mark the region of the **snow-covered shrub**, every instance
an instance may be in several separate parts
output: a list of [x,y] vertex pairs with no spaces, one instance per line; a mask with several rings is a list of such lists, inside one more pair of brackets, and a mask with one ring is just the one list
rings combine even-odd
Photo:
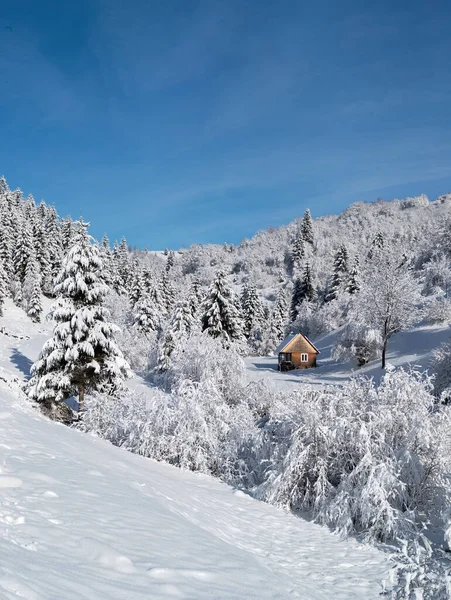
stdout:
[[420,599],[425,600],[448,600],[451,596],[451,556],[439,548],[432,546],[430,541],[422,534],[411,540],[402,540],[400,551],[391,558],[394,563],[389,584],[390,588],[385,590],[385,595],[389,594],[392,600]]
[[165,375],[165,389],[177,389],[182,381],[189,380],[195,383],[211,382],[217,388],[224,399],[232,404],[238,401],[242,395],[242,391],[245,385],[245,364],[232,343],[231,348],[225,348],[219,339],[214,338],[206,333],[195,333],[190,336],[182,338],[173,350],[170,363]]
[[383,342],[380,332],[362,323],[351,321],[343,329],[337,339],[337,342],[333,350],[333,357],[337,360],[351,358],[355,358],[359,367],[380,356]]
[[181,468],[215,475],[231,483],[241,482],[246,476],[249,462],[246,458],[256,434],[255,420],[247,405],[242,403],[232,406],[224,400],[219,389],[210,381],[195,382],[190,380],[180,381],[177,390],[169,394],[155,388],[148,394],[137,394],[131,392],[119,400],[99,394],[88,397],[84,428],[132,452],[177,466]]
[[426,322],[432,324],[443,323],[447,323],[451,321],[451,300],[448,298],[443,296],[439,296],[433,298],[425,304],[424,317]]
[[451,341],[448,341],[439,346],[433,353],[431,363],[431,372],[435,375],[434,382],[434,392],[437,397],[440,397],[443,402],[448,403],[451,401]]
[[259,495],[270,502],[297,510],[310,510],[317,520],[334,528],[344,535],[360,532],[368,541],[381,540],[408,539],[416,535],[427,519],[437,520],[450,492],[448,448],[450,420],[447,408],[439,411],[431,394],[431,381],[417,374],[400,371],[386,373],[378,388],[369,380],[352,380],[341,388],[304,388],[292,393],[286,404],[275,409],[261,433],[266,447],[271,440],[272,450],[265,460],[269,467],[264,484],[260,486]]

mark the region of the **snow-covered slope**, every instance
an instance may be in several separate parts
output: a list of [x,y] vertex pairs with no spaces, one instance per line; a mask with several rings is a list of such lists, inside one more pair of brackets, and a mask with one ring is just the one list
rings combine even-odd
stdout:
[[48,325],[32,325],[21,311],[7,301],[4,316],[0,321],[0,479],[0,600],[112,600],[175,599],[210,600],[299,598],[312,600],[329,599],[376,599],[389,566],[386,556],[353,540],[342,540],[324,528],[252,499],[212,478],[187,472],[128,453],[101,440],[44,419],[24,399],[19,387],[47,334]]

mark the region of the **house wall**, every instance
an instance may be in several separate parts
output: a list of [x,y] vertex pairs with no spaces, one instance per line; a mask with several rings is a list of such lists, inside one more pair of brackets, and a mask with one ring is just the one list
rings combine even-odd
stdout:
[[301,353],[292,353],[292,361],[296,369],[307,368],[311,368],[316,366],[316,354],[314,353],[308,353],[308,362],[301,362]]

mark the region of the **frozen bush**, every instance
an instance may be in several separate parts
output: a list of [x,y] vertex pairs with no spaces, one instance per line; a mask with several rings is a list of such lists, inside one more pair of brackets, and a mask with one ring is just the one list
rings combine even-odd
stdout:
[[293,509],[311,511],[317,520],[334,528],[344,535],[360,533],[369,541],[411,538],[421,529],[425,518],[438,519],[449,492],[448,435],[450,421],[447,410],[438,411],[431,393],[431,381],[417,374],[400,371],[385,374],[379,389],[368,380],[353,380],[341,388],[304,389],[292,394],[285,413],[275,411],[262,432],[266,444],[271,440],[273,450],[266,460],[270,467],[258,494],[267,501]]
[[355,358],[359,366],[366,364],[371,360],[380,357],[383,342],[382,337],[378,331],[362,323],[352,321],[343,328],[341,334],[337,337],[337,342],[333,350],[333,357],[337,360],[349,358]]
[[433,353],[431,363],[431,372],[435,375],[434,384],[434,392],[436,396],[441,398],[443,402],[448,403],[451,401],[451,340],[440,345]]

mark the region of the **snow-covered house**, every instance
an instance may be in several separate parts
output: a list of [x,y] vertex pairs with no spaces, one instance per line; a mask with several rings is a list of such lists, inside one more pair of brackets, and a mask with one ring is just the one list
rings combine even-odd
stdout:
[[317,356],[320,352],[304,334],[300,333],[295,333],[288,336],[282,343],[277,350],[278,354],[278,370],[286,370],[316,367]]

